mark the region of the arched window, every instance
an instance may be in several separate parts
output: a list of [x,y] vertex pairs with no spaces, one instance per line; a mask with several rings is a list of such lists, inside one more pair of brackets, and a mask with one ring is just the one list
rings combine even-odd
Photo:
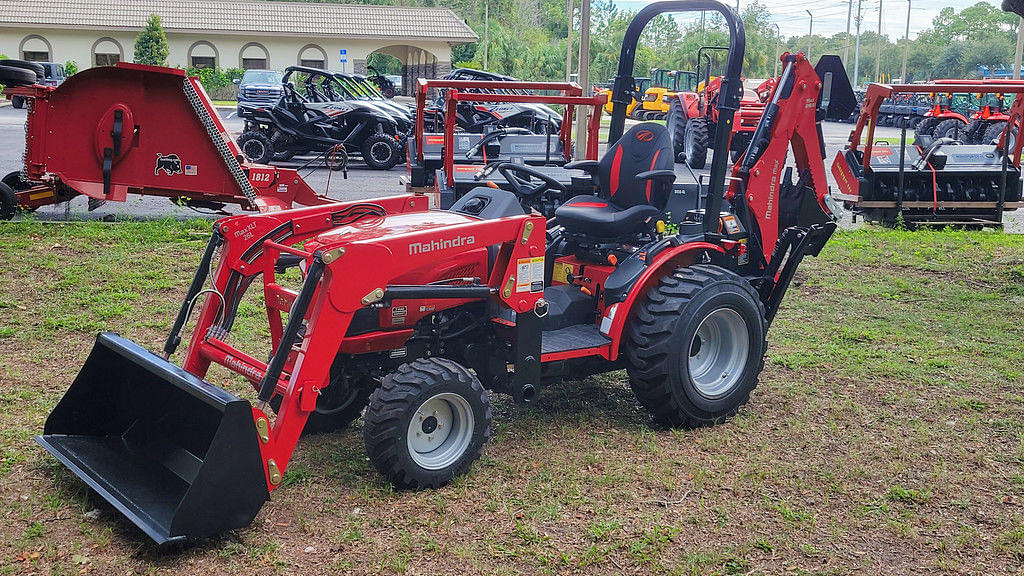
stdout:
[[240,67],[245,70],[252,69],[269,69],[269,52],[264,46],[256,42],[250,42],[242,47],[239,58]]
[[218,64],[218,53],[214,45],[210,42],[201,40],[192,44],[188,52],[188,61],[190,66],[197,68],[215,68]]
[[309,44],[302,48],[299,53],[298,60],[298,65],[327,70],[327,55],[325,50],[317,44]]
[[112,38],[108,37],[103,37],[96,41],[92,47],[92,58],[94,66],[112,66],[123,60],[123,49],[120,43]]
[[48,41],[40,35],[32,34],[24,38],[21,42],[19,49],[21,59],[30,61],[45,62],[52,61],[52,47]]

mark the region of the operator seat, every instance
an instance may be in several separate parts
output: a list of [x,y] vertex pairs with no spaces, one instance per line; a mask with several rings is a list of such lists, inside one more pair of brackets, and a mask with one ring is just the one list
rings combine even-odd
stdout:
[[568,232],[603,239],[614,239],[641,232],[663,213],[669,198],[675,177],[673,148],[670,136],[664,125],[653,123],[640,123],[631,128],[608,150],[600,161],[583,161],[566,164],[565,168],[583,170],[590,174],[598,191],[598,196],[582,195],[573,197],[555,210],[556,221]]

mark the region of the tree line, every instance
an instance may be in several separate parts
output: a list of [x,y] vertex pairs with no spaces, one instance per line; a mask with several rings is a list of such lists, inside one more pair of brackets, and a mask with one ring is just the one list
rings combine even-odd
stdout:
[[[482,68],[484,55],[485,2],[489,13],[487,67],[491,71],[535,80],[557,80],[565,77],[567,31],[569,22],[566,0],[360,0],[364,3],[448,7],[461,16],[482,40],[453,48],[453,64]],[[980,77],[981,68],[1012,70],[1019,18],[985,1],[959,11],[946,7],[908,46],[908,80]],[[746,33],[745,76],[752,78],[768,77],[774,72],[776,51],[806,51],[810,41],[812,59],[826,53],[843,55],[849,49],[847,68],[852,78],[855,36],[841,32],[827,37],[819,34],[778,38],[769,7],[760,1],[745,5],[741,14]],[[721,18],[709,13],[703,22],[688,19],[684,24],[666,16],[659,16],[647,27],[636,56],[637,76],[651,67],[695,70],[697,49],[703,45],[727,45],[728,33]],[[590,71],[592,82],[600,82],[614,75],[624,32],[635,12],[620,9],[610,0],[594,0],[592,7]],[[894,79],[900,75],[906,44],[902,37],[892,38],[868,30],[872,24],[864,18],[860,43],[860,82]],[[573,50],[578,50],[579,2],[575,0]],[[894,10],[893,19],[903,27],[902,13]],[[876,60],[879,77],[875,78]]]

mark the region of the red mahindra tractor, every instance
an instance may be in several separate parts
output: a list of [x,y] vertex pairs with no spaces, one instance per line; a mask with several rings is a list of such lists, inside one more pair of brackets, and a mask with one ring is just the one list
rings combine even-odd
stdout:
[[[924,114],[924,118],[918,124],[915,129],[915,137],[928,136],[934,138],[941,138],[951,136],[962,131],[968,123],[968,115],[972,113],[970,109],[970,100],[968,95],[964,93],[942,92],[930,93],[932,108]],[[956,80],[937,80],[935,84],[956,84]]]
[[[575,163],[592,177],[600,193],[575,197],[558,208],[552,221],[524,210],[512,192],[480,186],[447,210],[430,210],[424,195],[405,195],[264,214],[231,216],[218,222],[160,356],[112,333],[100,334],[85,366],[47,420],[40,444],[160,544],[248,525],[281,481],[303,431],[346,427],[366,406],[362,433],[369,459],[385,479],[400,488],[437,487],[468,471],[492,433],[488,394],[504,393],[521,402],[536,402],[541,386],[557,380],[625,368],[638,399],[658,421],[674,427],[720,424],[748,401],[764,364],[766,335],[802,257],[819,253],[837,226],[829,209],[818,118],[849,115],[829,81],[846,73],[840,68],[821,75],[800,54],[784,56],[785,69],[743,158],[727,175],[727,157],[715,155],[706,201],[670,233],[659,224],[674,176],[671,139],[663,125],[642,122],[623,134],[637,41],[650,18],[667,11],[718,11],[730,28],[731,43],[714,139],[722,147],[729,141],[731,119],[739,105],[744,43],[742,22],[732,9],[714,0],[680,0],[650,4],[640,10],[626,31],[615,84],[608,150],[602,160]],[[242,297],[253,286],[261,286],[273,353],[266,362],[229,344]],[[214,363],[245,377],[256,392],[255,405],[202,379]],[[199,311],[181,367],[170,362],[194,306]],[[280,269],[302,276],[300,288],[286,288]],[[792,145],[798,178],[782,167]]]
[[[705,46],[698,49],[698,62],[697,77],[701,77],[701,67],[704,66],[703,90],[696,92],[680,92],[671,97],[666,124],[672,137],[674,157],[681,158],[693,169],[705,168],[711,135],[715,132],[719,120],[718,103],[722,87],[722,76],[712,77],[710,51],[729,51],[727,47]],[[735,162],[746,148],[764,110],[765,99],[773,87],[769,79],[756,90],[745,90],[741,84],[738,89],[741,93],[740,106],[733,125],[727,148]]]

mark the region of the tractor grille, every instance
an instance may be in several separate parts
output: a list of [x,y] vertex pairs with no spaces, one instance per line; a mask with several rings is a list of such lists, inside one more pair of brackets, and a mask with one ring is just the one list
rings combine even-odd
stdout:
[[209,137],[214,144],[242,192],[252,205],[256,205],[256,194],[252,186],[237,160],[232,154],[225,141],[218,129],[204,103],[187,77],[183,83],[183,89],[188,100],[204,127]]

